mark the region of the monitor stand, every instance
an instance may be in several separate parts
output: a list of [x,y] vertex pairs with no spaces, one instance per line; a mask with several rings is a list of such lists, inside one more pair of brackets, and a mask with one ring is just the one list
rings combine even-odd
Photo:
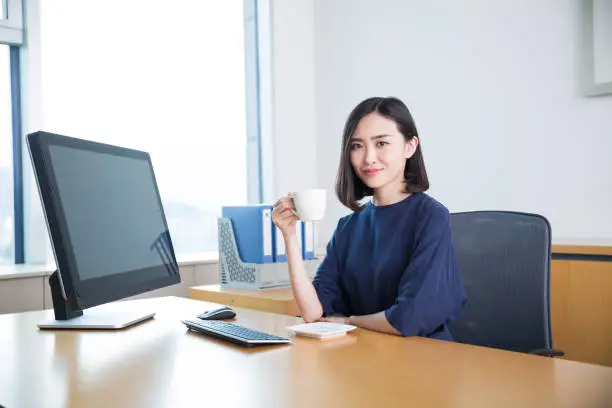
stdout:
[[115,330],[124,328],[154,317],[154,312],[135,309],[122,303],[112,303],[86,309],[85,313],[80,309],[74,309],[62,295],[62,292],[59,281],[57,269],[49,278],[49,282],[54,308],[55,320],[50,320],[39,323],[38,327],[42,329],[76,329],[107,330]]

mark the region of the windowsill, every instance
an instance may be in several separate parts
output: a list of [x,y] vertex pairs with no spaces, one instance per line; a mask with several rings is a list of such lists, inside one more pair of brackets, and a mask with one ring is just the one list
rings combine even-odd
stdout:
[[[0,265],[0,280],[9,279],[15,279],[50,276],[55,269],[55,263],[50,264],[30,264],[8,265]],[[218,253],[217,251],[179,255],[177,261],[179,266],[190,266],[210,264],[214,264],[218,263]],[[320,248],[315,253],[318,259],[322,259],[325,254],[325,248]]]
[[[49,264],[30,264],[8,265],[0,265],[0,280],[9,279],[15,279],[50,276],[55,269],[55,263]],[[218,263],[218,252],[206,252],[202,253],[181,255],[177,256],[177,261],[179,266],[190,266],[208,264],[214,264]]]
[[50,276],[55,269],[55,264],[19,264],[17,265],[0,265],[0,280],[9,279],[16,279],[37,277]]
[[219,257],[217,251],[210,251],[212,252],[207,252],[191,254],[179,255],[177,257],[177,263],[181,266],[187,266],[207,264],[214,264],[218,263]]

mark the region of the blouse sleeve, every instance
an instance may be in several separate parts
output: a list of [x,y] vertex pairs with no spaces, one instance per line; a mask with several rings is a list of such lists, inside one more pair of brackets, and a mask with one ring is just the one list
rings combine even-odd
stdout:
[[460,278],[452,244],[449,213],[445,207],[435,207],[419,232],[412,257],[400,280],[396,302],[384,312],[389,323],[404,336],[426,336],[434,332],[442,325],[457,317],[464,305],[466,300],[462,283]]
[[340,272],[340,267],[338,255],[338,234],[342,221],[341,219],[327,246],[326,254],[319,266],[313,280],[313,285],[317,293],[318,297],[323,309],[323,316],[329,316],[339,311],[334,309],[334,304],[340,300],[341,292],[339,280]]

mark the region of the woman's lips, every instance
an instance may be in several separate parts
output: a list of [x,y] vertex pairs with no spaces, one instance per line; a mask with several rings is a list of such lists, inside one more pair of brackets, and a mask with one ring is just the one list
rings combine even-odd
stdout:
[[377,173],[381,171],[381,169],[367,169],[363,172],[368,176],[373,176],[377,174]]

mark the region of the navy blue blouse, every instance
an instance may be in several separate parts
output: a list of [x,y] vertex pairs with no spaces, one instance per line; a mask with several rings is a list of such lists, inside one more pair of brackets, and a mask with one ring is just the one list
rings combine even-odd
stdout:
[[449,213],[446,207],[425,193],[414,193],[402,201],[387,206],[376,206],[369,202],[361,212],[353,213],[341,218],[327,248],[327,252],[314,278],[313,283],[326,316],[334,314],[351,315],[366,315],[384,311],[389,323],[405,336],[421,336],[453,340],[445,324],[457,317],[465,305],[466,299],[453,249],[449,221]]

